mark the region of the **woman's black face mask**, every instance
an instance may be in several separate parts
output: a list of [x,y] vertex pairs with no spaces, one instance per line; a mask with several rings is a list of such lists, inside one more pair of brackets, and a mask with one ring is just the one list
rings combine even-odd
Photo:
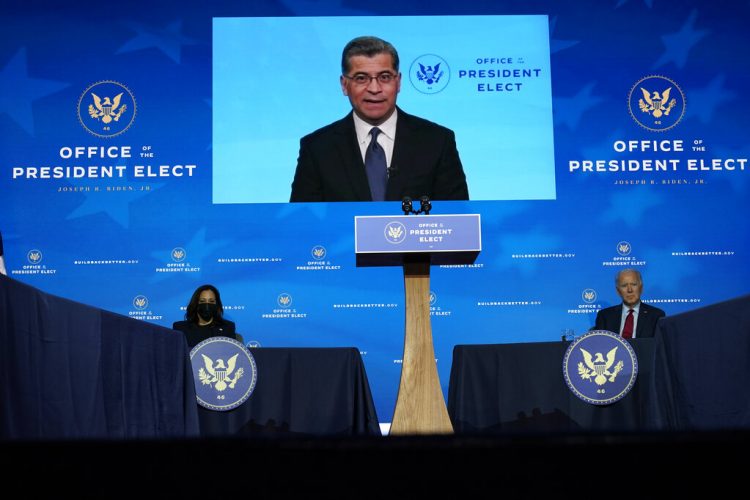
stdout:
[[198,305],[197,312],[200,318],[205,321],[209,321],[214,318],[218,308],[215,303],[200,303]]

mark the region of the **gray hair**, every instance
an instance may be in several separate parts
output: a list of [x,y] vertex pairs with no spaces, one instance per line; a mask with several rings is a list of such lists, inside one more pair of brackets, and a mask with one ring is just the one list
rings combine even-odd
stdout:
[[628,268],[626,269],[621,270],[616,274],[615,279],[615,286],[619,285],[619,280],[622,274],[627,273],[632,273],[636,275],[639,283],[642,284],[643,282],[641,274],[637,269],[632,268]]
[[359,56],[373,57],[379,54],[386,53],[391,55],[393,63],[393,68],[397,73],[399,70],[399,59],[398,54],[394,46],[388,42],[377,37],[371,36],[362,36],[354,39],[347,43],[343,50],[341,63],[342,67],[342,74],[346,75],[350,69],[350,60],[352,57]]

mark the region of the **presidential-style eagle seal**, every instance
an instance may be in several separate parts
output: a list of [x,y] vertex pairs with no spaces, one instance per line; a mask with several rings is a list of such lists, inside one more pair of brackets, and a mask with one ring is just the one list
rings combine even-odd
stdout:
[[190,351],[190,356],[198,404],[208,409],[218,411],[227,411],[238,407],[248,399],[254,390],[257,380],[257,367],[253,356],[239,341],[226,337],[210,337],[197,345]]
[[681,88],[672,80],[663,76],[653,75],[641,79],[633,85],[628,96],[628,104],[630,115],[641,127],[654,132],[661,132],[671,129],[679,123],[684,115],[686,107],[686,98]]
[[588,403],[596,405],[608,405],[622,399],[632,388],[636,381],[638,369],[637,357],[631,345],[619,335],[605,330],[594,330],[582,336],[571,344],[566,351],[563,362],[563,375],[570,390],[579,398]]
[[109,138],[122,134],[133,124],[136,114],[136,101],[132,92],[124,85],[118,82],[110,80],[96,82],[91,85],[81,94],[78,104],[78,117],[81,124],[89,133],[102,138]]
[[450,69],[446,60],[435,54],[424,54],[415,59],[412,63],[409,70],[409,78],[412,85],[416,90],[424,94],[435,94],[445,89],[449,82],[450,78]]
[[406,227],[401,222],[397,221],[392,221],[387,224],[384,229],[384,235],[387,242],[393,244],[398,244],[402,243],[405,239],[407,234]]

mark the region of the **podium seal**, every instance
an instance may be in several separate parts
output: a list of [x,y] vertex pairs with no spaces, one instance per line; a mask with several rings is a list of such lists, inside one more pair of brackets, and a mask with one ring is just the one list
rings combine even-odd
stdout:
[[198,404],[210,410],[219,411],[228,411],[238,407],[248,399],[254,390],[257,380],[257,367],[253,356],[239,341],[226,337],[210,337],[197,345],[190,351],[190,357]]
[[638,366],[636,355],[629,343],[617,334],[603,330],[596,330],[587,333],[571,344],[566,351],[563,362],[563,373],[568,388],[581,400],[594,405],[607,405],[618,401],[627,395],[634,385],[637,376]]

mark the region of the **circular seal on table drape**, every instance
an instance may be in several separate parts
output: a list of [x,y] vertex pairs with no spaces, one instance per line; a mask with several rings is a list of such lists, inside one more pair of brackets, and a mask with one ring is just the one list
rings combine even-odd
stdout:
[[627,341],[615,333],[603,330],[594,330],[580,337],[568,347],[563,360],[563,373],[568,388],[581,400],[594,405],[606,405],[611,404],[625,397],[634,385],[638,370],[637,358],[633,349]]
[[243,344],[233,339],[226,337],[211,337],[199,343],[191,350],[190,355],[197,400],[198,404],[208,409],[218,411],[227,411],[238,407],[248,399],[254,390],[257,380],[257,367],[253,356]]

